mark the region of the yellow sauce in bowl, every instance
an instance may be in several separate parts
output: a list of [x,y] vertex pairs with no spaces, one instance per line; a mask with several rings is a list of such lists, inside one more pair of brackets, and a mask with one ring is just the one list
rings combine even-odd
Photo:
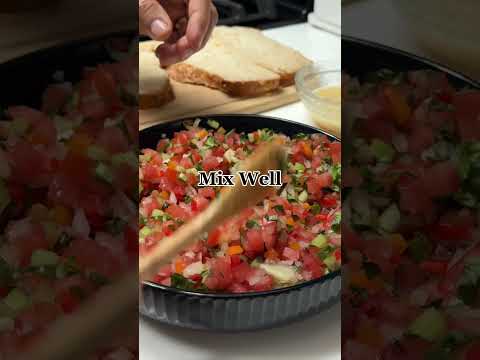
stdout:
[[341,87],[339,86],[328,86],[320,88],[319,88],[314,91],[313,94],[323,100],[325,100],[329,101],[333,103],[340,104],[341,102]]
[[313,119],[319,127],[333,133],[338,136],[340,136],[341,128],[341,86],[327,86],[316,89],[312,92],[316,99],[315,104],[310,110]]

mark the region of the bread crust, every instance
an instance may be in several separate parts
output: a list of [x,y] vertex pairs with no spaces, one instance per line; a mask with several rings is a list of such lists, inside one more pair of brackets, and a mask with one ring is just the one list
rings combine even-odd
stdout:
[[278,89],[281,80],[277,79],[267,80],[245,81],[228,81],[214,74],[212,74],[197,68],[189,64],[181,63],[170,66],[167,70],[170,78],[179,82],[197,84],[220,90],[234,97],[252,97],[264,94]]
[[139,108],[143,110],[146,109],[157,108],[162,106],[174,100],[175,96],[171,87],[169,83],[166,89],[162,92],[157,94],[139,94]]

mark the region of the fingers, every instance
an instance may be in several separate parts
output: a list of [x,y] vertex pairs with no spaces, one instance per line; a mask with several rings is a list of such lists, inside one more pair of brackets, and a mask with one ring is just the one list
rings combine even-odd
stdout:
[[[188,4],[188,22],[183,36],[170,39],[165,43],[159,46],[156,52],[158,57],[161,59],[162,66],[167,66],[185,60],[204,47],[218,21],[218,13],[216,9],[210,1],[200,0],[190,0]],[[177,32],[182,35],[182,30]]]
[[217,24],[219,15],[215,7],[215,6],[212,5],[211,8],[211,17],[209,29],[206,36],[205,36],[202,44],[202,48],[205,46],[211,36],[212,33],[214,29]]
[[187,45],[191,50],[196,51],[200,50],[207,34],[209,30],[212,16],[212,6],[210,1],[200,0],[190,0],[188,6],[188,22],[186,31]]
[[173,30],[173,26],[170,18],[164,9],[158,2],[157,0],[139,0],[139,30],[140,34],[148,36],[157,41],[163,41],[169,38]]

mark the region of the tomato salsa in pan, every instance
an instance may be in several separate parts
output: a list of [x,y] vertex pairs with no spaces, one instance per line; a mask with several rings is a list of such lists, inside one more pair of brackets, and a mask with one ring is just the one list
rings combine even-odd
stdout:
[[375,359],[393,360],[408,359],[480,359],[480,151],[480,90],[455,87],[445,73],[435,71],[396,72],[382,69],[360,80],[345,74],[343,78],[343,107],[350,140],[343,141],[351,147],[345,152],[343,222],[344,252],[342,318],[342,355],[346,360]]
[[267,128],[248,133],[233,130],[227,131],[216,121],[210,120],[202,124],[198,120],[170,138],[163,137],[159,140],[156,149],[143,149],[140,156],[140,220],[139,243],[141,255],[203,210],[219,195],[220,186],[199,187],[199,171],[211,172],[220,170],[225,174],[234,174],[241,162],[261,144],[270,141],[275,134],[283,138],[288,150],[288,164],[282,180],[284,184],[279,192],[253,207],[249,208],[200,238],[194,245],[178,254],[171,263],[161,268],[153,280],[160,284],[188,290],[238,293],[270,290],[274,288],[283,287],[318,278],[328,273],[339,269],[341,264],[340,205],[341,154],[339,142],[330,140],[323,134],[299,134],[291,138]]

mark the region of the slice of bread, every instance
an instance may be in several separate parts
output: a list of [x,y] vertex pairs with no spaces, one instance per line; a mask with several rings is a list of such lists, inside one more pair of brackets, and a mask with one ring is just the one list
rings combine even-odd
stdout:
[[168,72],[170,78],[177,81],[187,83],[197,84],[221,90],[229,95],[242,97],[255,96],[269,92],[278,88],[280,81],[280,77],[275,73],[269,70],[263,68],[249,61],[247,57],[218,43],[213,38],[203,50],[195,54],[187,60],[183,62],[169,67]]
[[248,54],[249,58],[258,65],[276,73],[280,76],[280,85],[285,87],[294,84],[294,78],[296,73],[303,67],[312,62],[297,51],[279,43],[263,34],[260,30],[253,28],[234,26],[235,27],[217,26],[213,33],[213,38],[222,43],[244,54]]
[[211,38],[204,49],[185,61],[168,67],[169,76],[173,79],[180,82],[198,84],[221,90],[232,96],[256,96],[293,84],[295,75],[298,70],[311,62],[298,52],[264,36],[260,31],[252,28],[219,26],[214,30]]
[[139,57],[139,105],[140,109],[145,109],[159,107],[173,100],[174,96],[167,73],[160,66],[159,60],[153,51],[148,51],[140,46]]

